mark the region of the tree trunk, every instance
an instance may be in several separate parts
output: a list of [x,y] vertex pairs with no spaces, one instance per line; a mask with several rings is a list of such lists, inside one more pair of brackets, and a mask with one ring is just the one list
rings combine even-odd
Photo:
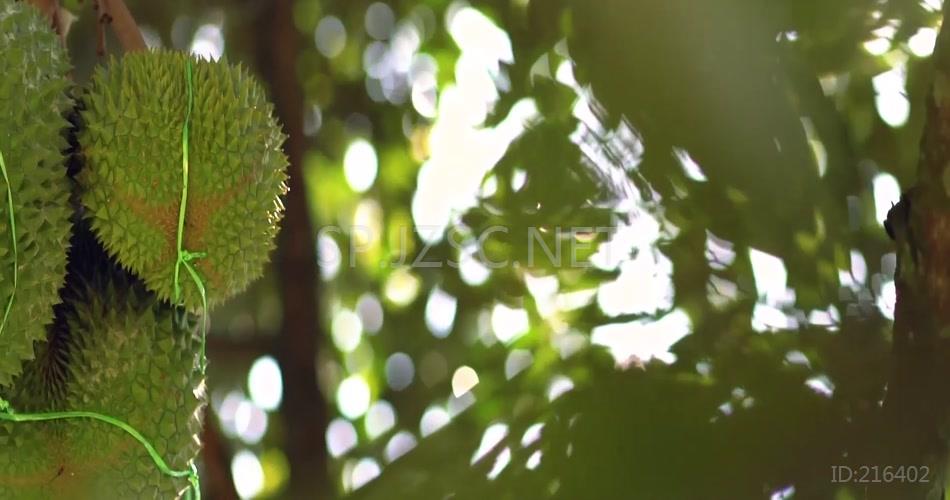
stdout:
[[277,352],[283,375],[284,395],[282,409],[285,427],[285,441],[290,470],[289,498],[315,500],[329,499],[330,486],[325,436],[328,420],[327,409],[317,383],[316,360],[324,334],[318,318],[318,273],[314,231],[311,223],[302,166],[306,143],[303,131],[303,94],[296,72],[299,33],[293,23],[292,0],[273,0],[268,7],[261,8],[255,25],[258,31],[259,65],[269,85],[278,116],[288,136],[284,148],[290,162],[289,173],[290,190],[286,198],[286,214],[279,237],[277,259],[283,307],[283,324],[278,341]]
[[[882,435],[875,438],[883,445],[875,465],[928,467],[930,482],[922,484],[896,482],[883,486],[875,498],[911,498],[942,499],[946,480],[946,465],[950,410],[950,25],[945,21],[939,35],[933,59],[935,70],[933,87],[927,102],[927,119],[921,144],[917,183],[889,213],[886,226],[897,247],[898,267],[896,279],[897,298],[893,336],[893,365],[884,406]],[[944,18],[950,11],[950,1],[944,4]]]

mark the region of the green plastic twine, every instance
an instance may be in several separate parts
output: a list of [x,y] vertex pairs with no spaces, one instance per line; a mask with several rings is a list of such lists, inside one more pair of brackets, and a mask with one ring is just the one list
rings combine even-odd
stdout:
[[[165,475],[175,478],[187,478],[191,487],[187,497],[197,500],[201,499],[200,479],[194,461],[190,462],[189,470],[172,470],[150,441],[139,431],[127,423],[114,417],[94,412],[82,411],[71,411],[40,413],[16,413],[8,402],[0,396],[0,420],[15,422],[37,422],[67,419],[89,419],[103,422],[123,430],[143,446],[159,470]],[[199,290],[205,315],[208,309],[205,284],[190,261],[207,256],[202,252],[189,252],[183,248],[183,236],[188,194],[189,161],[188,146],[190,121],[193,105],[192,66],[190,57],[186,62],[186,76],[188,103],[182,134],[183,170],[183,184],[177,232],[177,258],[175,267],[174,282],[175,303],[181,303],[180,268],[184,267]],[[0,152],[0,170],[7,186],[7,194],[10,217],[14,263],[13,288],[15,294],[17,283],[17,253],[14,211],[11,188],[2,154]],[[202,318],[200,365],[202,376],[206,371],[206,348],[207,320]],[[1,336],[12,306],[14,297],[11,293],[0,327]]]
[[8,175],[2,152],[0,152],[0,171],[5,182],[6,186],[12,249],[13,261],[13,284],[12,291],[5,308],[2,320],[0,323],[0,336],[2,336],[9,316],[12,308],[17,287],[18,275],[18,255],[12,188]]
[[125,422],[116,418],[94,412],[82,411],[73,411],[53,412],[33,414],[29,413],[20,414],[15,412],[7,401],[0,397],[0,420],[15,422],[37,422],[70,419],[89,419],[99,421],[119,428],[131,436],[143,446],[153,461],[163,474],[176,478],[187,478],[191,486],[191,498],[200,500],[200,485],[196,467],[192,461],[189,470],[174,470],[167,464],[149,440],[133,427]]
[[181,303],[181,295],[180,271],[183,266],[192,279],[199,291],[201,297],[203,310],[202,323],[200,365],[202,376],[206,371],[206,349],[207,321],[206,317],[208,309],[207,304],[206,288],[203,281],[191,261],[205,257],[207,253],[201,252],[190,252],[184,248],[184,229],[187,207],[189,183],[189,145],[190,121],[192,113],[194,97],[193,92],[192,63],[190,56],[186,60],[186,73],[187,105],[184,123],[182,130],[182,166],[183,182],[177,229],[177,256],[174,273],[174,298],[176,303]]

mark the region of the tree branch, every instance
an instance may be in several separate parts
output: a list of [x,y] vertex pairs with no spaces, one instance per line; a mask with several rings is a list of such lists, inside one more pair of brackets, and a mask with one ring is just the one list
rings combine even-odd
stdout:
[[69,27],[67,22],[63,18],[58,0],[27,0],[45,15],[50,19],[50,23],[55,32],[59,35],[61,41],[65,46],[65,40]]
[[141,31],[134,18],[123,0],[93,0],[93,6],[97,13],[97,18],[99,25],[99,45],[98,49],[101,55],[105,52],[103,30],[104,25],[110,25],[125,52],[143,51],[148,49]]

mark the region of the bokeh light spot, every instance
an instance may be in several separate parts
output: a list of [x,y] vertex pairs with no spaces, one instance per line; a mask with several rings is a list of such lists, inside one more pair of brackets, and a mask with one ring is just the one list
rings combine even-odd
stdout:
[[283,394],[282,377],[281,371],[276,359],[270,356],[263,356],[253,363],[248,374],[248,388],[251,399],[257,406],[266,411],[274,411],[280,406]]
[[264,484],[264,473],[263,468],[259,460],[255,454],[247,450],[241,450],[234,455],[231,464],[231,471],[236,491],[241,498],[252,498],[258,494],[263,488]]
[[415,373],[415,368],[412,359],[406,353],[396,352],[387,359],[385,368],[388,384],[393,390],[400,391],[406,388],[412,383]]
[[371,399],[371,394],[370,389],[365,379],[360,375],[353,375],[343,380],[340,384],[337,391],[337,405],[341,414],[352,420],[360,417],[368,410]]
[[479,382],[479,378],[477,372],[472,368],[468,366],[462,366],[455,371],[452,378],[452,388],[454,396],[458,398],[472,390]]
[[344,172],[347,182],[353,190],[359,193],[367,191],[374,184],[378,170],[378,160],[375,148],[369,142],[364,139],[357,139],[352,142],[347,149],[344,158]]
[[358,436],[353,424],[344,419],[338,418],[332,421],[328,427],[326,433],[327,448],[332,457],[338,458],[343,455],[355,447],[358,442]]

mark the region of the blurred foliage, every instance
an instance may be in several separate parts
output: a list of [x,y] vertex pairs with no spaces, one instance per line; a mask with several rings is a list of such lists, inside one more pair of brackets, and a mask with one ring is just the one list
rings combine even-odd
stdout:
[[[324,279],[323,315],[329,334],[319,358],[322,394],[340,413],[328,432],[337,492],[363,498],[860,498],[858,491],[831,481],[831,465],[859,464],[875,452],[866,435],[877,424],[889,359],[895,258],[877,215],[914,176],[925,96],[931,77],[927,47],[939,23],[939,3],[914,0],[780,1],[487,0],[471,4],[449,0],[353,1],[297,0],[294,20],[303,41],[297,72],[307,100],[305,128],[312,143],[305,166]],[[130,2],[143,24],[165,45],[186,49],[219,32],[227,58],[254,61],[247,23],[266,2]],[[234,422],[234,401],[247,402],[246,371],[258,354],[237,349],[212,357],[213,402],[233,443],[260,456],[265,480],[261,496],[279,498],[286,479],[279,419],[273,417],[263,438],[247,439]],[[273,338],[281,322],[273,276],[218,312],[213,320],[215,338],[235,342]],[[462,366],[473,368],[479,380],[468,394],[452,394]],[[394,411],[394,423],[364,416],[375,401]],[[762,261],[784,268],[769,283]],[[83,19],[75,29],[93,30]]]

